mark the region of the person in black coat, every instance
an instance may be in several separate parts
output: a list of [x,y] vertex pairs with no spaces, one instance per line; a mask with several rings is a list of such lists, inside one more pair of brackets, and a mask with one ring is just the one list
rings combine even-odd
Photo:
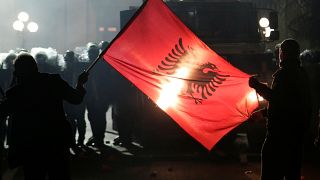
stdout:
[[[76,151],[81,150],[81,149],[84,145],[85,136],[86,132],[85,111],[85,105],[84,101],[80,104],[74,105],[67,102],[63,104],[66,112],[66,116],[72,127],[73,131],[74,146],[73,150]],[[62,74],[62,76],[68,83],[72,85],[76,85],[77,81],[77,76],[84,68],[83,63],[80,63],[76,57],[73,51],[68,50],[66,53],[64,57],[66,64],[66,66]],[[78,132],[78,136],[76,139],[76,132]]]
[[[90,146],[94,146],[98,148],[107,148],[104,142],[107,123],[106,114],[111,104],[110,96],[109,91],[109,86],[111,85],[110,80],[110,67],[104,60],[100,59],[95,65],[93,70],[91,72],[90,78],[86,86],[87,88],[87,95],[84,101],[86,105],[88,114],[88,120],[90,124],[92,132],[92,137],[87,140],[86,145]],[[98,56],[100,51],[98,45],[94,43],[87,43],[87,50],[89,62],[90,63],[94,62]]]
[[[14,83],[12,78],[13,66],[13,62],[16,57],[16,54],[14,53],[10,53],[0,65],[0,99],[3,95],[4,97],[4,91],[10,87],[12,83],[13,85]],[[1,117],[0,120],[0,180],[1,180],[2,170],[2,161],[6,158],[2,155],[5,155],[5,142],[7,135],[7,128],[8,130],[7,123],[7,117]]]
[[293,39],[286,39],[281,43],[279,51],[280,67],[273,76],[272,88],[270,88],[258,81],[253,76],[249,80],[249,85],[257,91],[257,93],[267,100],[269,104],[267,111],[267,132],[264,144],[262,150],[262,165],[261,180],[283,180],[284,176],[288,180],[300,180],[302,153],[304,135],[308,127],[311,118],[312,106],[310,96],[310,89],[308,81],[308,77],[306,71],[301,67],[299,58],[300,50],[299,44]]
[[82,73],[79,77],[76,89],[71,87],[56,74],[39,73],[36,62],[31,55],[24,53],[18,56],[14,64],[14,75],[17,81],[15,85],[6,92],[6,96],[2,101],[0,105],[0,116],[10,116],[11,126],[9,135],[9,153],[8,151],[9,165],[12,168],[22,166],[24,170],[24,175],[26,180],[43,180],[48,176],[50,180],[61,180],[70,179],[70,175],[68,167],[69,149],[72,142],[72,133],[70,125],[66,119],[63,104],[64,100],[74,104],[80,104],[85,94],[85,90],[83,86],[88,77],[88,73]]

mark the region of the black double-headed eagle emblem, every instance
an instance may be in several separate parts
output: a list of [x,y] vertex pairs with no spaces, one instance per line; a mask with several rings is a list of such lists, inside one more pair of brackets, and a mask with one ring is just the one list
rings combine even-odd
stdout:
[[[187,89],[185,93],[190,96],[194,99],[196,104],[202,103],[203,99],[206,99],[213,94],[216,90],[226,79],[230,75],[223,75],[219,73],[218,67],[214,64],[209,62],[201,64],[192,63],[190,57],[196,58],[196,56],[191,56],[193,49],[189,47],[186,50],[183,45],[182,38],[179,38],[179,42],[171,50],[161,63],[157,68],[157,71],[163,73],[170,75],[174,75],[178,69],[185,67],[189,68],[189,75],[185,79],[187,82]],[[195,97],[194,92],[201,93],[201,97]]]

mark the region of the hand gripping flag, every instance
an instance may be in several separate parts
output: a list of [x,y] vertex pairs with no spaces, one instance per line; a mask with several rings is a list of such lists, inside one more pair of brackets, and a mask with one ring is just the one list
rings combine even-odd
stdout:
[[177,123],[194,138],[208,149],[212,148],[224,135],[247,119],[248,119],[253,110],[258,106],[255,91],[248,86],[248,75],[235,68],[218,55],[207,46],[176,17],[162,0],[148,0],[140,8],[135,15],[111,43],[107,49],[102,54],[105,60],[150,98]]

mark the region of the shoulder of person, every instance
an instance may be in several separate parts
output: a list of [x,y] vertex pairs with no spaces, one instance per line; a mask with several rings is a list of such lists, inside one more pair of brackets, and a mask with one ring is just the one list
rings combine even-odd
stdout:
[[6,97],[10,97],[14,96],[19,92],[20,86],[21,85],[16,85],[12,87],[7,90],[5,94],[6,94]]
[[40,73],[40,74],[41,78],[41,82],[42,82],[49,85],[50,86],[58,86],[63,85],[67,82],[63,80],[59,74],[42,73]]
[[58,80],[62,80],[61,76],[58,74],[43,73],[40,73],[41,78],[45,79]]

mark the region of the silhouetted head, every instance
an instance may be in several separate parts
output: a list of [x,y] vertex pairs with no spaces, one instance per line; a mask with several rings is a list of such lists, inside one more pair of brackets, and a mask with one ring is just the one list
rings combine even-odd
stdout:
[[65,61],[68,63],[73,63],[75,59],[75,53],[73,51],[69,50],[67,50],[64,56]]
[[38,73],[38,69],[37,64],[35,60],[30,54],[26,53],[21,53],[23,54],[18,55],[14,63],[14,74],[17,78],[18,82],[29,78],[29,77],[33,76]]
[[314,63],[318,63],[314,53],[313,51],[307,49],[303,51],[300,55],[300,59],[302,63],[302,65],[309,65]]
[[88,43],[87,45],[87,49],[89,61],[95,60],[99,55],[99,48],[97,44],[93,43]]
[[101,51],[105,50],[109,44],[109,42],[107,41],[102,41],[99,43],[99,47]]
[[300,46],[296,40],[290,38],[283,41],[280,46],[279,54],[280,62],[280,66],[283,67],[283,65],[289,64],[293,64],[300,65],[299,54],[300,56]]
[[15,60],[17,56],[15,53],[11,53],[5,58],[4,62],[7,70],[8,69],[12,69],[13,68],[14,60]]
[[45,64],[48,59],[48,55],[47,57],[46,53],[42,52],[38,52],[35,56],[35,59],[36,61],[39,65],[44,64]]

